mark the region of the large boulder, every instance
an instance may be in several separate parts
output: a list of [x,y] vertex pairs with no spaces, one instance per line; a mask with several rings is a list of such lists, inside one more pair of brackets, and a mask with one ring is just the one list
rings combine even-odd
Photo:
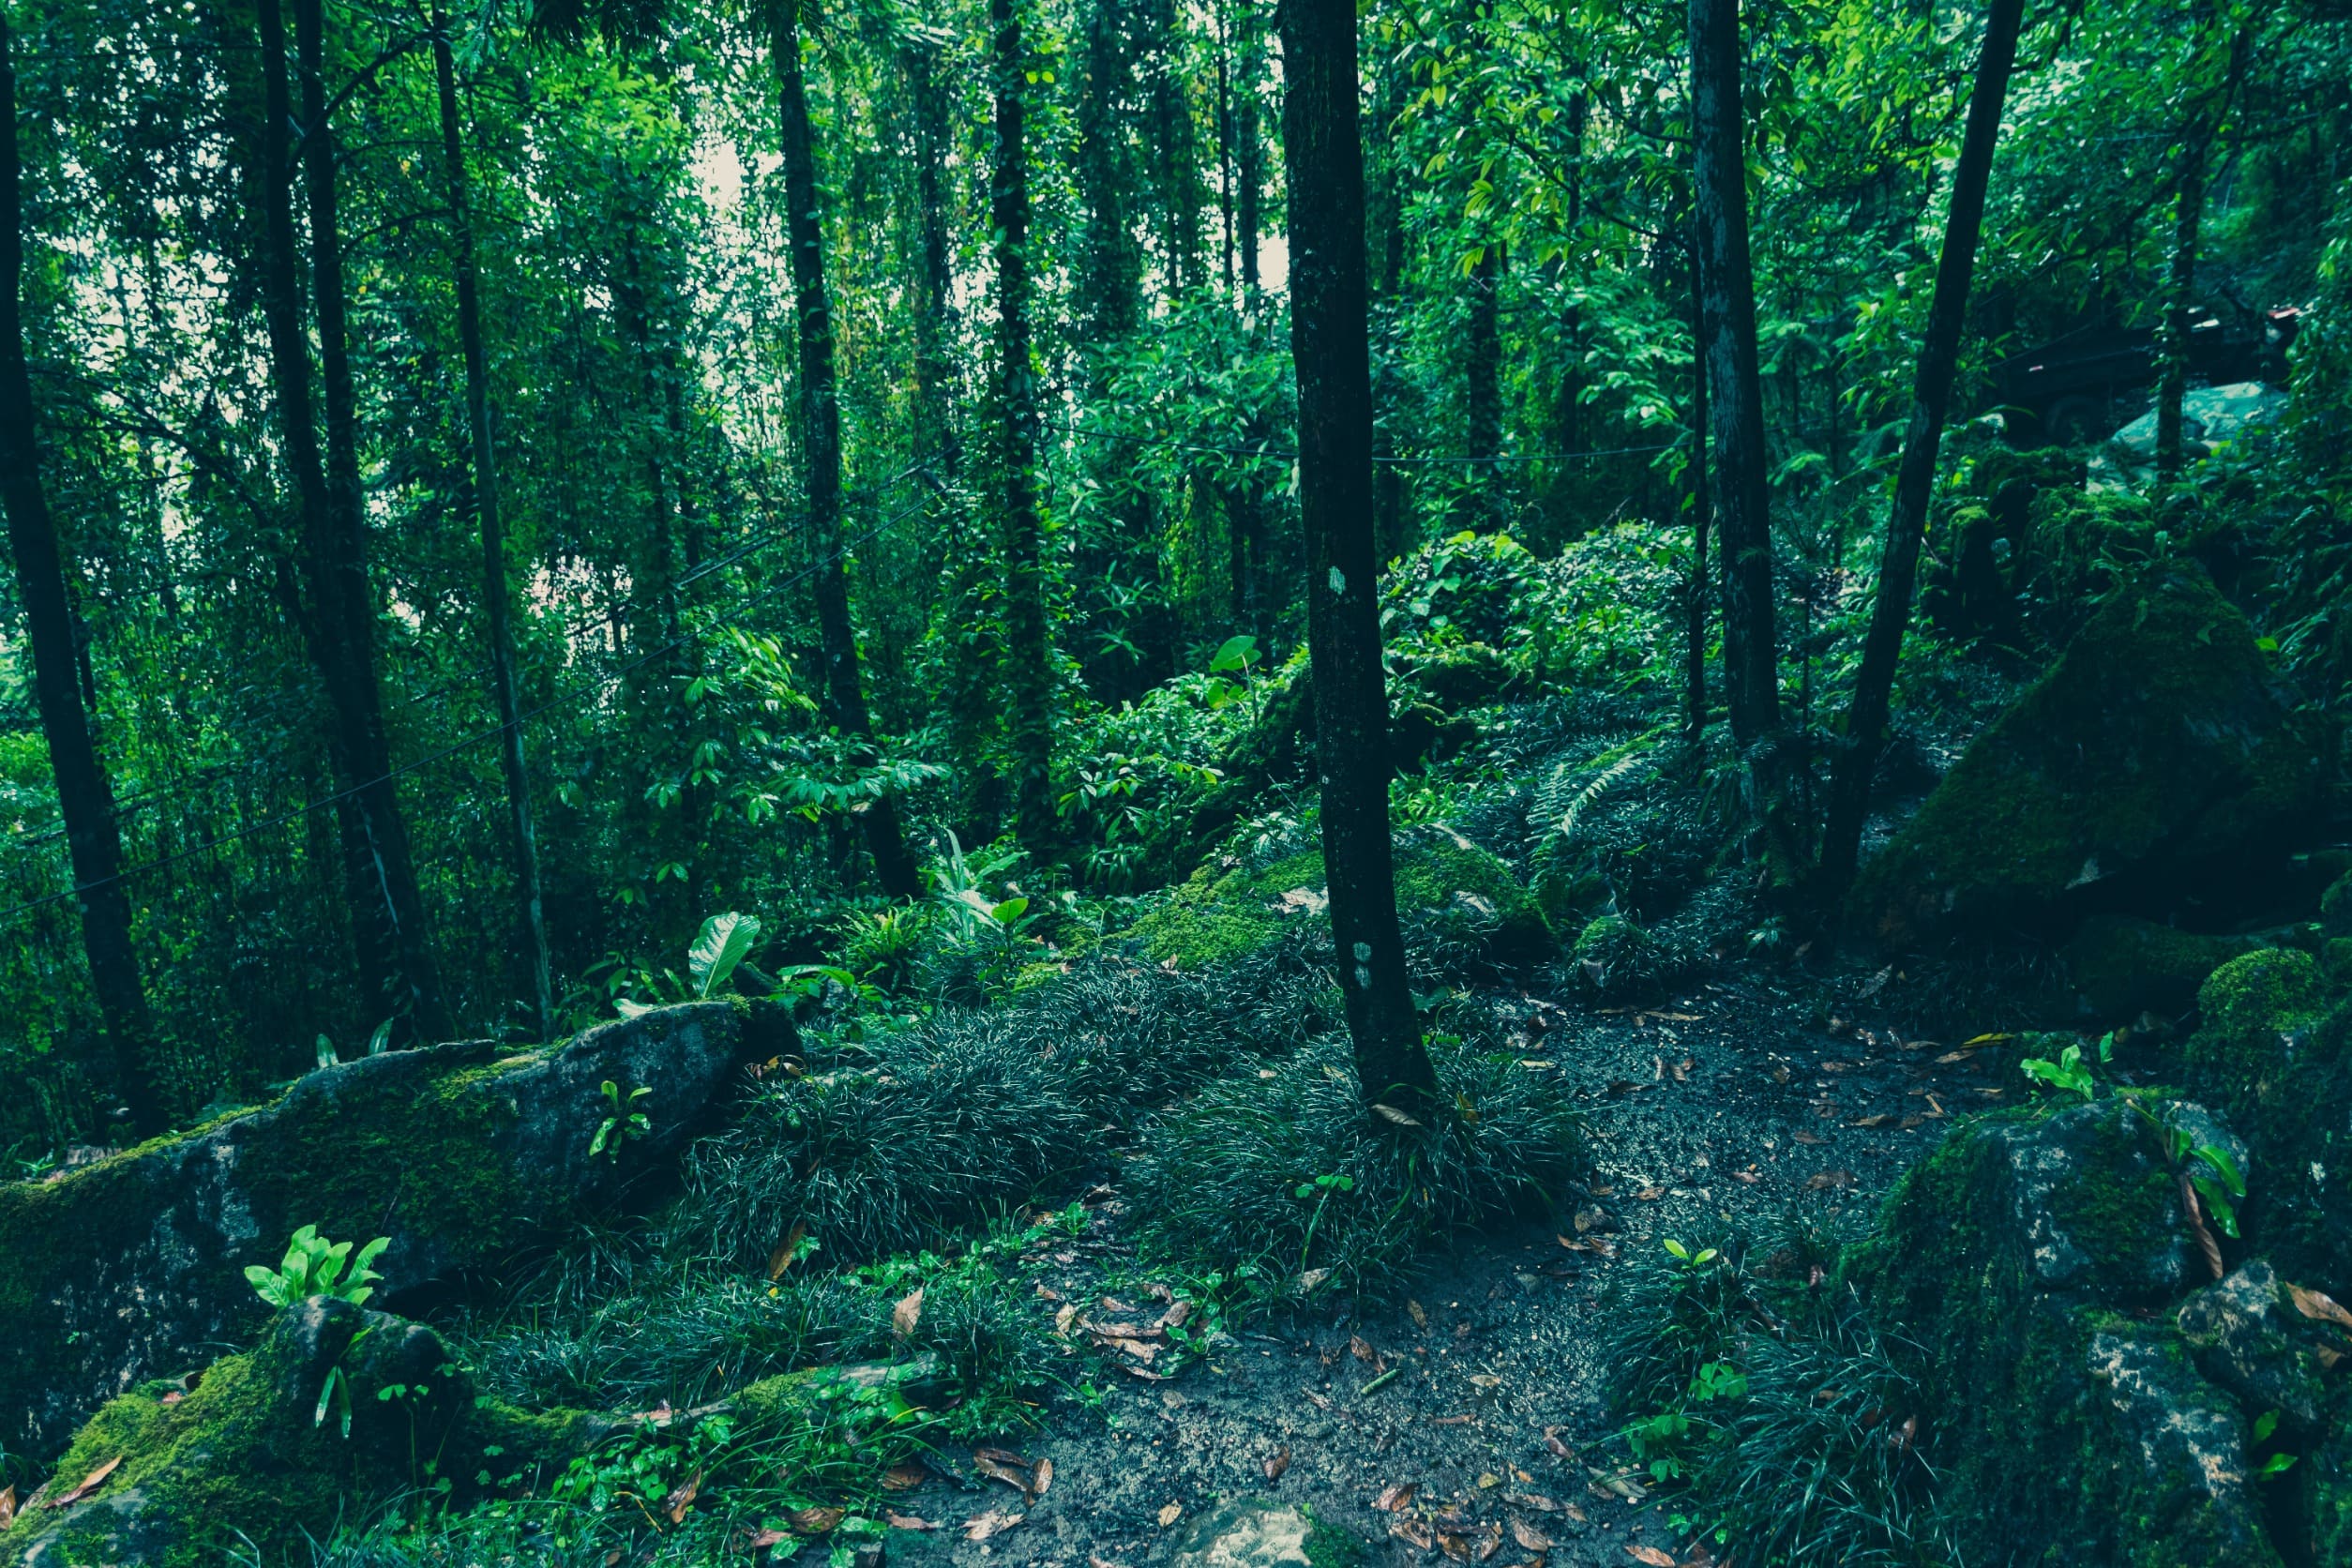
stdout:
[[[728,1003],[669,1008],[589,1030],[567,1043],[513,1055],[483,1041],[379,1055],[314,1072],[271,1104],[44,1181],[0,1185],[0,1448],[40,1455],[54,1453],[95,1408],[143,1381],[201,1365],[219,1344],[250,1340],[266,1317],[244,1268],[277,1265],[293,1231],[308,1223],[339,1243],[391,1238],[377,1265],[385,1297],[490,1263],[536,1232],[614,1199],[627,1184],[666,1165],[732,1077],[746,1031]],[[611,1108],[601,1087],[608,1081],[649,1121],[646,1130],[590,1152]]]
[[[1973,1561],[2096,1561],[2132,1568],[2279,1568],[2251,1463],[2252,1415],[2199,1372],[2194,1345],[2163,1310],[2207,1275],[2160,1140],[2140,1111],[2113,1099],[2050,1113],[2005,1113],[1960,1125],[1898,1185],[1874,1235],[1847,1255],[1845,1273],[1881,1326],[1917,1348],[1935,1425],[1930,1456],[1945,1476],[1942,1508]],[[2149,1107],[2244,1165],[2244,1148],[2198,1107]]]
[[2047,673],[1976,739],[1911,821],[1863,871],[1848,905],[1853,922],[1881,942],[1911,942],[1951,924],[2065,924],[2097,910],[2157,912],[2197,898],[2256,899],[2268,867],[2326,805],[2325,732],[2271,671],[2247,623],[2194,564],[2167,562],[2108,598]]
[[529,1483],[585,1446],[595,1419],[575,1411],[528,1417],[474,1394],[439,1336],[428,1328],[339,1299],[315,1295],[277,1314],[253,1349],[215,1362],[188,1390],[177,1382],[154,1381],[113,1399],[81,1430],[51,1476],[0,1535],[0,1560],[14,1568],[186,1568],[226,1561],[238,1547],[276,1562],[392,1496],[429,1490],[462,1495],[489,1481]]

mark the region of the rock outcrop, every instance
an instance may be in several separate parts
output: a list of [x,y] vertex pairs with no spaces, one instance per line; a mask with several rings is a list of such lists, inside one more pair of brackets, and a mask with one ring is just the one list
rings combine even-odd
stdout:
[[2195,900],[2258,900],[2265,869],[2326,807],[2328,735],[2272,672],[2247,623],[2193,564],[2164,563],[2106,600],[2047,673],[1977,738],[1913,818],[1865,868],[1847,905],[1852,923],[1880,942],[1906,942],[1957,925],[2023,924],[2064,927],[2097,911],[2156,913]]
[[[590,1029],[565,1044],[512,1055],[485,1041],[380,1055],[324,1069],[302,1079],[277,1101],[44,1181],[0,1185],[0,1447],[40,1455],[55,1453],[91,1410],[145,1380],[181,1373],[260,1332],[267,1314],[242,1270],[277,1264],[294,1229],[308,1223],[338,1242],[391,1238],[378,1263],[384,1298],[492,1262],[540,1229],[611,1201],[631,1183],[665,1167],[733,1076],[746,1031],[731,1003],[704,1002]],[[649,1123],[590,1153],[611,1106],[601,1089],[611,1082]]]

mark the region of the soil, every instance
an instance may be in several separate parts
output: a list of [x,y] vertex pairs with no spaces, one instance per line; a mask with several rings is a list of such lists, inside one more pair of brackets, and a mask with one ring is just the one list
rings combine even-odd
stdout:
[[[1735,1231],[1766,1238],[1793,1219],[1841,1229],[1859,1224],[1952,1115],[1999,1103],[1998,1052],[1903,1036],[1879,1020],[1896,1016],[1884,973],[1842,984],[1756,979],[1704,987],[1651,1008],[1604,1010],[1561,998],[1512,993],[1492,999],[1529,1057],[1568,1076],[1586,1111],[1590,1181],[1560,1196],[1557,1212],[1467,1240],[1430,1263],[1403,1304],[1371,1316],[1307,1318],[1219,1338],[1205,1357],[1161,1381],[1096,1367],[1099,1400],[1061,1399],[1018,1450],[1054,1466],[1048,1491],[1029,1502],[1011,1485],[975,1480],[965,1454],[942,1452],[934,1479],[899,1498],[897,1512],[942,1524],[937,1531],[892,1530],[892,1560],[1134,1566],[1172,1557],[1189,1524],[1221,1500],[1256,1495],[1310,1508],[1315,1519],[1366,1543],[1369,1563],[1435,1561],[1426,1519],[1448,1509],[1456,1548],[1506,1568],[1536,1556],[1516,1541],[1514,1521],[1550,1540],[1552,1566],[1631,1563],[1636,1546],[1667,1551],[1678,1563],[1710,1560],[1671,1528],[1668,1505],[1648,1497],[1606,1406],[1608,1349],[1627,1268],[1674,1237],[1697,1244]],[[1121,1264],[1117,1194],[1096,1193],[1093,1239],[1053,1257],[1041,1315],[1077,1308],[1078,1321],[1152,1320],[1164,1310]],[[964,1522],[993,1511],[1023,1520],[984,1541],[967,1540]],[[1383,1491],[1408,1484],[1417,1489],[1401,1513],[1376,1506]]]

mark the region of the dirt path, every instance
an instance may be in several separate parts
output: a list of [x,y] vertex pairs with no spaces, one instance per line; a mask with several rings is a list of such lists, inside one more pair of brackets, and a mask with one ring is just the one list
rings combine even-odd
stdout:
[[[1794,1216],[1831,1225],[1873,1207],[1950,1113],[1997,1103],[1980,1060],[1942,1042],[1904,1042],[1881,1026],[1825,1028],[1805,994],[1754,982],[1711,988],[1642,1012],[1604,1012],[1522,996],[1496,999],[1529,1055],[1569,1076],[1586,1109],[1594,1176],[1552,1218],[1477,1238],[1433,1262],[1402,1308],[1360,1320],[1296,1321],[1273,1334],[1227,1335],[1203,1361],[1161,1383],[1101,1374],[1112,1385],[1094,1407],[1064,1401],[1021,1452],[1054,1464],[1049,1490],[1029,1503],[1006,1485],[939,1479],[906,1496],[901,1511],[947,1526],[933,1533],[892,1532],[892,1561],[1138,1564],[1168,1558],[1204,1510],[1245,1494],[1310,1506],[1317,1519],[1372,1544],[1368,1562],[1417,1562],[1440,1529],[1476,1560],[1514,1565],[1538,1554],[1519,1543],[1550,1540],[1550,1564],[1624,1564],[1678,1543],[1658,1503],[1644,1500],[1604,1407],[1608,1344],[1626,1269],[1670,1236],[1702,1243],[1735,1229],[1764,1237]],[[1073,1253],[1066,1274],[1048,1276],[1055,1295],[1103,1316],[1098,1266]],[[962,1523],[991,1509],[1024,1519],[983,1543],[965,1539]],[[1416,1489],[1402,1511],[1378,1508],[1382,1493],[1408,1485]],[[1098,1224],[1115,1235],[1115,1199]]]

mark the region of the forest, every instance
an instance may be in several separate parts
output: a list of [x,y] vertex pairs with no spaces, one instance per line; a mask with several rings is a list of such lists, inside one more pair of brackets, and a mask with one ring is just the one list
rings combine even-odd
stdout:
[[2352,30],[2347,0],[5,0],[0,9],[0,1561],[9,1568],[976,1567],[2321,1568],[2352,1562]]

